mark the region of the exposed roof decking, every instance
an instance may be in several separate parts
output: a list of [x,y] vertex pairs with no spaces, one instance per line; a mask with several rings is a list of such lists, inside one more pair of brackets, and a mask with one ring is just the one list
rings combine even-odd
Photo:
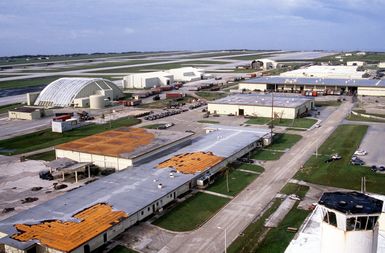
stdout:
[[39,224],[34,225],[16,224],[15,227],[20,232],[11,238],[21,241],[38,240],[44,245],[65,252],[71,251],[77,248],[99,234],[105,231],[121,220],[128,217],[128,215],[121,211],[113,211],[111,206],[104,204],[97,204],[78,213],[73,216],[77,220],[71,221],[64,221],[59,220],[49,221],[45,221]]
[[198,172],[204,171],[206,169],[214,166],[224,159],[223,158],[216,156],[210,152],[196,152],[194,153],[185,153],[177,155],[159,164],[156,168],[162,169],[167,167],[171,167],[180,172],[186,174],[194,174]]
[[[272,103],[272,95],[270,94],[263,95],[257,94],[237,94],[235,95],[231,95],[214,101],[210,101],[209,104],[221,104],[236,105],[259,106],[267,106],[271,107]],[[278,107],[295,108],[309,101],[313,101],[315,99],[301,96],[282,96],[274,94],[274,107]]]
[[117,157],[129,159],[134,158],[142,154],[163,146],[187,137],[191,136],[191,133],[176,132],[172,131],[156,130],[140,128],[133,128],[124,127],[108,131],[62,144],[55,147],[57,149],[73,151],[84,153]]
[[325,86],[358,87],[380,87],[385,88],[385,80],[369,79],[346,79],[340,78],[342,79],[336,78],[301,78],[286,77],[276,76],[269,76],[267,77],[260,77],[242,81],[242,83],[261,84],[276,84],[281,85],[286,84],[291,85],[295,84],[296,85],[321,85]]

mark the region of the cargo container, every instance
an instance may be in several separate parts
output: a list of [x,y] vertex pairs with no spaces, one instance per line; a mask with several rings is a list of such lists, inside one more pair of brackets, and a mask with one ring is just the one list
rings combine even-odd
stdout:
[[73,116],[69,114],[67,114],[65,115],[58,116],[53,118],[53,121],[58,121],[63,122],[71,118]]
[[185,94],[181,93],[166,93],[166,98],[169,99],[175,99],[182,98],[186,95]]
[[167,86],[161,86],[160,89],[162,91],[169,91],[173,89],[173,87],[169,85],[165,85]]

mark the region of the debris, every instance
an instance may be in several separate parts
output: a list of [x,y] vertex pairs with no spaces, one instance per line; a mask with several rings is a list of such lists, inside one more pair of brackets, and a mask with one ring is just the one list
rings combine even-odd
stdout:
[[55,186],[54,184],[54,189],[57,190],[63,189],[69,187],[65,184],[56,184]]
[[28,197],[26,198],[22,200],[21,199],[22,204],[29,203],[39,200],[38,199],[37,197]]
[[31,191],[39,191],[44,187],[33,187],[32,186]]
[[13,207],[7,207],[9,208],[4,208],[2,211],[3,214],[11,212],[15,210],[15,208]]

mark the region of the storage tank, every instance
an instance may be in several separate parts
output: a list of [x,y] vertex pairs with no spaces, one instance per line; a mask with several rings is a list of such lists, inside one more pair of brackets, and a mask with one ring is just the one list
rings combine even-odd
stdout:
[[105,103],[104,99],[105,99],[104,95],[92,95],[88,98],[90,98],[90,109],[103,109],[105,107]]

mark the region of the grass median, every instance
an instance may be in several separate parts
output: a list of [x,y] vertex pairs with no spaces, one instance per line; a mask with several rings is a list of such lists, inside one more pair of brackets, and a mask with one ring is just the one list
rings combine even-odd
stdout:
[[195,93],[196,95],[210,101],[215,100],[226,97],[228,94],[220,92],[216,92],[210,91],[212,92],[206,91],[200,91]]
[[[309,128],[314,125],[317,121],[317,120],[309,118],[298,118],[294,119],[274,119],[273,124],[273,125],[278,126],[284,126],[298,128]],[[267,117],[259,117],[255,118],[251,118],[244,123],[249,124],[258,124],[262,125],[271,123],[271,118]]]
[[212,217],[221,208],[227,203],[229,202],[229,199],[221,197],[215,196],[205,193],[198,192],[193,196],[181,203],[155,221],[154,220],[153,224],[161,227],[168,230],[175,231],[189,231],[193,230],[197,228]]
[[0,154],[7,155],[12,155],[24,153],[33,151],[53,146],[70,141],[88,136],[102,132],[112,129],[125,126],[131,126],[137,124],[141,122],[139,119],[127,117],[125,118],[118,119],[109,123],[99,125],[93,124],[89,125],[66,132],[62,133],[55,133],[48,129],[29,134],[23,135],[0,141]]
[[264,149],[257,150],[253,153],[251,157],[252,159],[261,160],[278,160],[286,151],[286,150],[290,148],[298,142],[302,137],[302,136],[294,134],[288,134],[284,133],[286,134],[280,134],[276,135],[274,139],[272,144],[268,147]]
[[[229,191],[227,191],[226,172],[222,173],[224,174],[218,177],[213,184],[209,186],[206,190],[232,196],[236,195],[248,186],[254,179],[258,177],[258,174],[251,172],[240,171],[241,166],[237,167],[237,169],[233,168],[230,168],[228,174]],[[248,166],[242,168],[245,170],[251,170],[257,172],[263,171],[262,167],[255,165],[247,164]]]

